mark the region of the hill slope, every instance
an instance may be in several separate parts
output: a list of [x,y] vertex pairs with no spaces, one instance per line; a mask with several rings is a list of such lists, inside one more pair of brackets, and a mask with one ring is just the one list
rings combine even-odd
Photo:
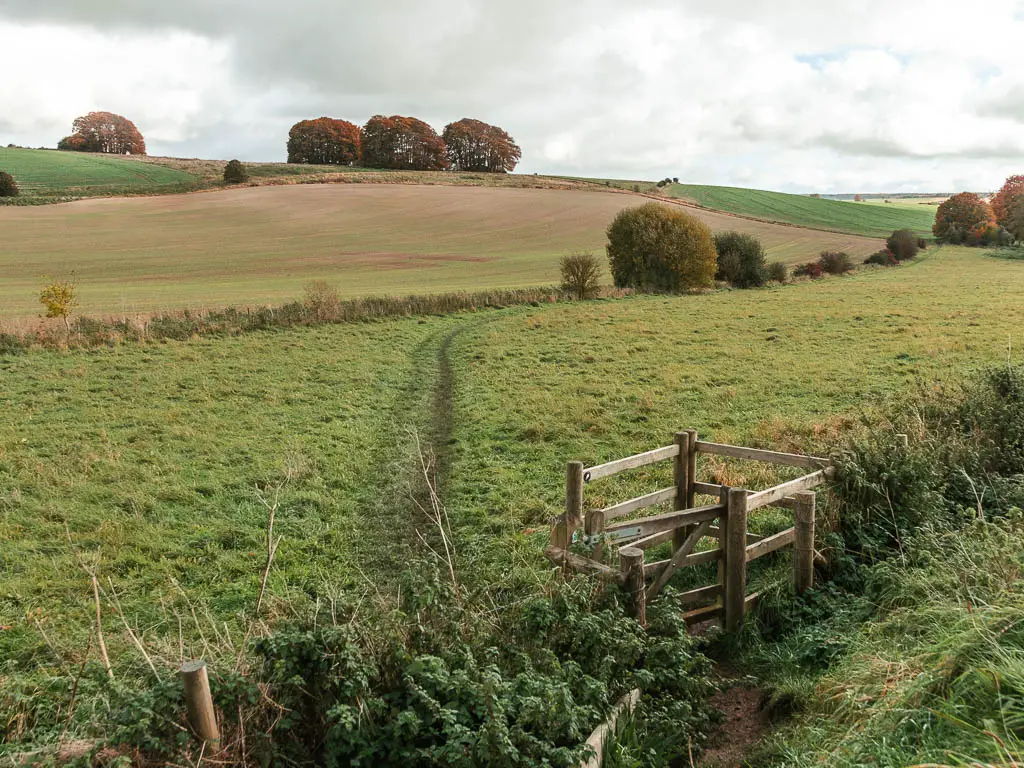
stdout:
[[[741,188],[683,184],[673,184],[661,189],[649,182],[638,182],[607,180],[609,185],[626,189],[637,189],[646,194],[659,194],[710,209],[771,222],[777,222],[815,229],[843,232],[872,237],[887,237],[894,229],[909,228],[921,236],[930,237],[935,213],[931,206],[918,207],[846,202],[778,192]],[[606,180],[598,180],[602,185]]]
[[[603,254],[606,227],[618,211],[643,199],[617,192],[378,184],[309,184],[236,189],[195,195],[78,201],[71,204],[0,209],[0,316],[21,317],[39,312],[36,296],[41,275],[62,275],[75,271],[80,282],[83,313],[147,312],[160,309],[277,303],[298,298],[308,280],[328,280],[348,297],[544,286],[558,282],[558,258],[579,249]],[[792,263],[811,260],[823,249],[841,249],[861,257],[879,248],[879,241],[758,222],[707,211],[696,211],[714,230],[737,229],[759,236],[772,258]]]
[[13,175],[24,196],[42,198],[106,194],[110,195],[125,194],[179,192],[190,189],[196,177],[184,171],[153,164],[143,163],[129,157],[118,157],[95,154],[36,150],[13,148],[0,148],[0,169]]

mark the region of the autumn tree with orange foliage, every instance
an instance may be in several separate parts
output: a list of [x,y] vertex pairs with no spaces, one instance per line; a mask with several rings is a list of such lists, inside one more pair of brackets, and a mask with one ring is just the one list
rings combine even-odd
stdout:
[[362,163],[365,167],[401,170],[446,170],[449,165],[445,143],[432,127],[416,118],[397,116],[387,117],[378,115],[371,118],[362,129]]
[[949,198],[939,206],[933,228],[933,234],[938,240],[955,244],[966,242],[977,244],[983,241],[990,230],[996,229],[996,221],[991,207],[975,193],[963,192]]
[[361,136],[359,127],[348,121],[324,117],[315,119],[300,121],[291,128],[287,145],[289,163],[332,165],[351,165],[359,160],[361,152]]
[[521,149],[507,132],[500,128],[478,120],[466,118],[448,125],[443,132],[442,137],[447,147],[448,157],[453,169],[464,171],[503,173],[513,172],[521,158]]
[[129,154],[146,155],[146,146],[143,136],[133,122],[122,116],[107,112],[92,112],[75,120],[73,124],[74,133],[59,142],[58,149],[65,150],[121,155]]
[[1003,186],[992,199],[991,206],[998,224],[1005,227],[1009,227],[1016,202],[1024,198],[1024,175],[1011,175],[1005,182]]

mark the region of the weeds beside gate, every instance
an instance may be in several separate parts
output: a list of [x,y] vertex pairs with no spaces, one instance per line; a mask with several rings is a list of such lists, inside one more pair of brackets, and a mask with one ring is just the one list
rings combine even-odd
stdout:
[[[646,603],[656,597],[679,569],[718,562],[717,583],[687,591],[679,597],[684,604],[698,606],[685,615],[688,622],[694,623],[718,618],[728,632],[739,628],[747,611],[760,598],[758,593],[747,595],[747,564],[772,552],[793,546],[793,580],[798,595],[813,586],[815,553],[814,542],[816,495],[813,490],[833,479],[835,470],[830,459],[699,441],[696,429],[676,433],[673,445],[589,468],[577,461],[567,465],[565,512],[554,526],[547,554],[556,564],[623,585],[630,596],[631,609],[641,623],[646,623]],[[700,453],[814,470],[805,476],[759,491],[696,481],[697,457]],[[633,499],[584,513],[584,490],[587,484],[629,470],[672,460],[674,485]],[[764,507],[780,507],[794,511],[794,526],[772,536],[760,536],[748,531],[748,514]],[[671,540],[672,556],[656,562],[646,562],[645,551]],[[660,505],[672,505],[672,511],[639,517],[635,513]],[[607,549],[617,549],[618,569],[602,561]],[[577,539],[591,549],[589,557],[571,551]],[[718,499],[711,504],[694,506],[697,495]],[[697,549],[706,537],[716,542],[712,549]]]

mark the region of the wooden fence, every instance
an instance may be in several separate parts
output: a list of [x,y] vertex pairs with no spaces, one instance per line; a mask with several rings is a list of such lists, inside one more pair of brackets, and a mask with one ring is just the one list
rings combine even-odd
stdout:
[[[646,604],[662,590],[678,569],[718,562],[718,583],[688,591],[680,596],[684,604],[699,606],[685,614],[690,623],[719,618],[727,631],[736,631],[759,594],[747,595],[747,564],[772,552],[793,546],[793,579],[798,594],[813,586],[815,489],[833,478],[835,470],[829,459],[699,441],[696,429],[676,433],[673,445],[589,468],[579,462],[568,463],[566,479],[566,510],[554,527],[547,553],[556,564],[626,586],[633,612],[642,623],[646,623]],[[805,468],[811,473],[760,492],[697,481],[697,458],[700,453]],[[672,460],[674,485],[630,500],[584,513],[584,488],[590,483],[625,471]],[[764,538],[748,531],[748,514],[764,507],[781,507],[794,511],[794,527]],[[672,541],[672,556],[658,562],[646,562],[645,552],[656,545]],[[582,532],[582,540],[592,548],[590,558],[570,551]],[[618,549],[618,569],[603,562],[606,548]],[[635,513],[662,505],[671,505],[671,511],[639,517]],[[697,495],[714,497],[715,503],[695,507]],[[713,548],[698,550],[698,544],[707,537],[717,542]]]

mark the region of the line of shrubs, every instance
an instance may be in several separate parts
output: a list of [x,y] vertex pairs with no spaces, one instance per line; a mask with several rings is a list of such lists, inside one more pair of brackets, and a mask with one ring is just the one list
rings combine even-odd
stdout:
[[[82,316],[68,321],[66,329],[42,324],[33,330],[20,334],[0,331],[0,356],[23,353],[34,347],[51,349],[111,346],[121,342],[184,340],[204,336],[229,336],[247,332],[323,324],[371,322],[394,318],[421,316],[440,316],[452,313],[559,302],[571,297],[556,287],[513,289],[471,293],[465,292],[399,297],[372,297],[342,300],[333,286],[321,280],[306,285],[304,299],[275,307],[169,312],[142,319],[104,319]],[[628,292],[618,291],[608,295],[623,296]]]

